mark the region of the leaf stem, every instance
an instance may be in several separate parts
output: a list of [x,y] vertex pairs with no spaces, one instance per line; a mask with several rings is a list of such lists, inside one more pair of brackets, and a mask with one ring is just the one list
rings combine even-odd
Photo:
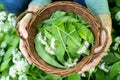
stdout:
[[70,56],[66,48],[65,44],[63,40],[60,32],[58,28],[59,27],[56,27],[58,32],[63,45],[63,47],[64,47],[67,54],[70,59]]
[[70,36],[70,35],[60,28],[56,26],[54,27],[57,27],[59,29],[69,37],[70,37],[77,46],[80,47],[80,45],[76,42],[74,38]]

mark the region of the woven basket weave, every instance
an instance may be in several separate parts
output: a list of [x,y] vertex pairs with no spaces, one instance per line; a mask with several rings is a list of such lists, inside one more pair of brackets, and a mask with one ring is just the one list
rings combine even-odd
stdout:
[[[25,39],[21,36],[20,36],[24,41],[27,48],[28,53],[33,63],[39,68],[46,72],[51,74],[62,75],[66,75],[70,74],[74,72],[78,72],[82,70],[81,69],[85,66],[84,65],[90,64],[89,63],[97,57],[99,57],[100,53],[104,51],[104,47],[106,46],[106,43],[103,47],[100,51],[101,52],[96,53],[95,54],[94,49],[100,46],[101,45],[100,40],[101,30],[105,30],[103,29],[102,29],[101,25],[98,20],[97,20],[95,16],[93,16],[89,10],[77,3],[68,1],[61,1],[57,2],[54,2],[46,6],[40,10],[39,9],[36,13],[28,11],[27,11],[23,13],[18,17],[16,21],[16,26],[18,22],[21,18],[22,17],[26,14],[28,13],[32,13],[33,15],[32,19],[31,20],[27,26],[26,28],[28,32],[28,37],[29,38]],[[36,29],[38,24],[42,22],[44,20],[50,18],[51,14],[55,12],[55,11],[59,10],[60,10],[68,12],[73,12],[78,15],[79,15],[86,21],[91,25],[90,30],[93,32],[95,40],[95,44],[94,45],[91,49],[90,55],[85,57],[81,60],[78,63],[78,64],[71,68],[67,69],[65,69],[57,68],[48,64],[43,60],[40,57],[37,53],[35,49],[34,40],[35,37],[37,33],[37,29]],[[17,34],[19,33],[18,29],[16,29]]]

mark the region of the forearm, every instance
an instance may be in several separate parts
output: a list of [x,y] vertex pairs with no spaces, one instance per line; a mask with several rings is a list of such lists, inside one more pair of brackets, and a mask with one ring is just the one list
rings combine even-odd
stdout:
[[101,14],[110,14],[110,13],[107,0],[85,0],[86,6],[87,4],[88,9],[96,15]]
[[[43,7],[51,2],[53,0],[32,0],[28,6],[28,7],[27,11],[31,11],[36,12]],[[32,14],[28,14],[25,16],[32,16]]]

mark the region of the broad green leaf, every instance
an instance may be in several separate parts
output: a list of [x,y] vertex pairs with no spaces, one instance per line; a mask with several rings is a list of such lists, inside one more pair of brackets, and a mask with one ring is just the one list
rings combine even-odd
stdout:
[[67,80],[81,80],[81,78],[79,74],[77,73],[72,73],[74,74],[70,74],[67,78]]
[[103,71],[99,69],[96,71],[95,77],[96,75],[95,80],[106,80],[105,77],[105,75]]
[[11,59],[12,58],[8,58],[10,59],[4,60],[5,61],[1,63],[3,64],[0,65],[0,72],[4,71],[5,69],[9,67],[9,63]]
[[64,56],[65,52],[65,50],[62,44],[63,43],[57,42],[56,43],[55,48],[57,48],[53,51],[55,51],[55,54],[58,60],[59,60],[63,65],[65,61],[64,58],[65,54]]
[[60,76],[48,74],[41,79],[43,80],[61,80],[62,77]]
[[118,61],[117,57],[115,56],[113,52],[109,52],[108,55],[106,55],[103,59],[106,63],[111,64],[116,63],[114,62]]
[[[73,23],[68,23],[67,27],[66,25],[66,30],[69,36],[67,36],[67,43],[66,41],[67,48],[72,57],[80,57],[80,55],[76,54],[78,49],[79,49],[81,41],[81,39],[78,34],[76,30],[74,25],[71,24]],[[72,37],[69,37],[70,36]]]
[[115,56],[119,59],[120,59],[120,53],[114,52]]
[[115,0],[115,1],[118,7],[119,6],[120,8],[120,0]]
[[61,68],[66,68],[60,64],[50,56],[48,55],[41,44],[37,39],[37,36],[35,39],[35,46],[36,50],[41,58],[49,64],[53,65],[53,66]]
[[66,12],[62,11],[58,11],[60,10],[56,11],[56,12],[52,14],[51,18],[59,18],[65,16]]
[[109,80],[113,80],[113,78],[117,76],[118,73],[119,75],[120,71],[120,61],[119,61],[115,63],[114,63],[110,69],[109,73],[108,74],[108,78]]
[[88,27],[80,23],[75,23],[75,25],[77,28],[79,34],[83,39],[88,41],[89,43],[93,44],[94,40],[94,37],[92,31],[87,28]]

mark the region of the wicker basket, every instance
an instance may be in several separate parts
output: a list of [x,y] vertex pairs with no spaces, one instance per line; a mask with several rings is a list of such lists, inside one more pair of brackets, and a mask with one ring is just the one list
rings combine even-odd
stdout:
[[[51,74],[62,75],[67,75],[72,73],[75,72],[81,71],[81,70],[84,66],[84,65],[88,64],[97,57],[99,57],[100,53],[104,51],[104,47],[106,46],[106,43],[102,49],[101,49],[99,53],[95,53],[94,50],[97,47],[101,45],[100,40],[101,30],[105,30],[103,29],[102,29],[101,25],[94,15],[87,9],[79,4],[74,2],[66,1],[60,1],[58,2],[54,2],[46,6],[40,10],[39,9],[36,13],[27,11],[27,12],[22,13],[18,18],[16,22],[17,22],[16,25],[21,18],[22,17],[27,13],[32,13],[33,15],[32,19],[29,23],[26,28],[28,32],[28,38],[26,39],[22,38],[22,36],[20,36],[24,41],[27,48],[28,53],[31,59],[36,66],[40,69],[41,69],[46,72]],[[85,21],[86,21],[91,25],[90,30],[92,30],[93,33],[95,38],[95,43],[93,47],[91,49],[90,55],[85,57],[81,60],[78,63],[78,64],[71,68],[67,69],[65,69],[57,68],[48,64],[43,60],[40,57],[37,53],[34,46],[35,46],[34,43],[34,39],[37,33],[37,28],[36,30],[37,25],[43,21],[43,20],[48,19],[51,15],[53,13],[58,10],[62,10],[68,12],[73,12],[78,15],[82,16]],[[19,33],[18,29],[16,30],[17,34]]]

